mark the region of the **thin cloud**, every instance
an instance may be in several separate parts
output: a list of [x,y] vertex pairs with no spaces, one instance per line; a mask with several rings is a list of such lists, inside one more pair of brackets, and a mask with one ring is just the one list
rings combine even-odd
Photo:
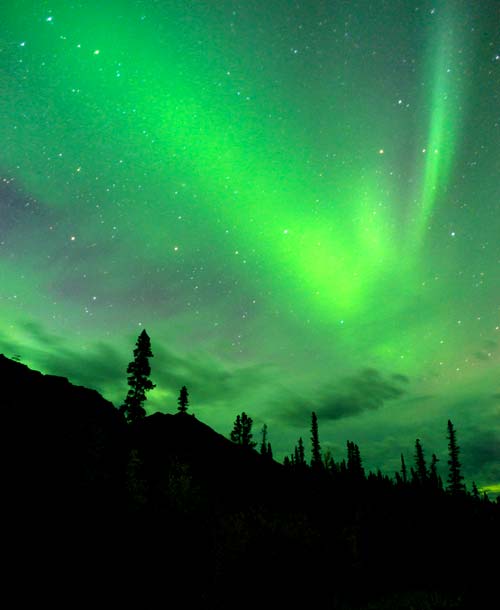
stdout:
[[[25,320],[17,324],[22,333],[22,340],[15,342],[0,334],[0,351],[46,373],[68,377],[71,382],[96,389],[118,405],[127,393],[126,371],[127,364],[131,360],[135,339],[130,342],[129,349],[119,350],[104,342],[98,342],[88,345],[84,350],[67,347],[70,343],[67,338],[49,332],[39,323]],[[269,365],[232,366],[218,361],[206,354],[179,354],[164,347],[152,337],[152,349],[154,356],[150,362],[152,370],[151,378],[159,391],[148,394],[148,403],[163,409],[175,407],[175,398],[173,405],[161,404],[159,396],[171,395],[176,396],[182,385],[187,385],[191,395],[202,404],[214,406],[226,406],[234,402],[237,411],[242,397],[249,398],[270,385],[274,374],[274,368]]]
[[371,368],[366,368],[351,376],[344,378],[335,384],[331,384],[320,389],[318,393],[309,399],[302,397],[295,398],[281,411],[281,418],[286,418],[296,423],[303,422],[305,413],[315,411],[320,418],[331,421],[354,416],[382,408],[387,401],[398,399],[406,394],[409,380],[406,376],[395,374],[386,377],[378,370]]

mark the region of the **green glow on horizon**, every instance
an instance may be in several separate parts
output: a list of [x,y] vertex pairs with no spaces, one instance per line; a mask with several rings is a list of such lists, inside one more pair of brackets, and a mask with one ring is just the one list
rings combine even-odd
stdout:
[[494,484],[496,485],[492,485],[481,487],[479,490],[480,492],[490,494],[500,494],[500,484]]

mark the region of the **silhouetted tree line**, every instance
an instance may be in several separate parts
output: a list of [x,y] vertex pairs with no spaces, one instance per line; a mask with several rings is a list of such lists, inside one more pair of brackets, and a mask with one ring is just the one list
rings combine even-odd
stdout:
[[[362,462],[359,446],[352,441],[347,440],[347,458],[337,464],[329,453],[323,457],[319,439],[318,419],[316,413],[311,412],[311,455],[310,464],[306,462],[303,440],[299,438],[292,454],[284,458],[284,467],[301,471],[306,468],[319,472],[348,475],[354,480],[362,480],[367,478]],[[135,358],[128,365],[127,372],[130,389],[121,408],[128,422],[136,422],[145,416],[146,412],[143,406],[147,392],[155,387],[149,378],[151,371],[148,358],[153,357],[150,338],[145,329],[139,334],[133,354]],[[432,453],[430,468],[427,465],[421,441],[417,438],[415,442],[415,464],[410,469],[410,480],[403,454],[401,454],[401,471],[395,473],[394,484],[399,487],[410,484],[412,487],[444,491],[443,482],[437,470],[438,457]],[[457,442],[456,432],[451,420],[447,420],[447,432],[449,456],[448,462],[449,472],[446,490],[451,495],[458,496],[467,493],[459,459],[460,449]],[[253,419],[244,412],[237,415],[230,434],[230,441],[249,449],[254,449],[257,445],[252,433]],[[261,434],[260,455],[272,459],[272,447],[268,440],[268,426],[264,424]],[[182,385],[178,400],[178,413],[186,414],[189,403],[187,387]],[[477,499],[480,494],[474,481],[470,495]],[[367,477],[390,480],[379,473],[369,473]],[[488,501],[486,494],[483,498]]]
[[269,427],[263,425],[258,443],[253,436],[253,420],[246,411],[237,415],[227,439],[190,415],[188,385],[181,386],[175,414],[156,413],[145,417],[144,401],[154,385],[150,379],[151,342],[145,330],[138,339],[127,373],[129,389],[122,408],[116,409],[96,393],[41,374],[0,356],[6,413],[13,419],[8,428],[17,442],[10,465],[16,485],[7,487],[7,508],[13,507],[9,523],[15,523],[15,547],[5,553],[13,566],[22,565],[26,574],[27,558],[34,557],[30,581],[39,576],[52,587],[48,598],[53,605],[62,582],[71,582],[73,592],[108,591],[110,604],[135,602],[141,607],[154,607],[163,599],[166,604],[205,608],[250,608],[258,604],[256,587],[265,592],[266,607],[322,607],[337,610],[435,609],[495,607],[488,595],[493,593],[497,564],[490,558],[500,539],[500,502],[493,502],[473,484],[469,493],[464,485],[459,442],[454,425],[448,420],[448,476],[443,483],[435,454],[428,462],[421,439],[416,440],[412,461],[401,455],[401,468],[394,476],[366,471],[358,444],[347,440],[345,457],[339,458],[322,449],[318,416],[311,412],[309,443],[300,438],[282,465],[273,459]]

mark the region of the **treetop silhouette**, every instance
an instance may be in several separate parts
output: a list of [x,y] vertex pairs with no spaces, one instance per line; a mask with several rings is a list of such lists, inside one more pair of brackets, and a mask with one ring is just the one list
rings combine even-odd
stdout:
[[463,482],[464,478],[461,473],[461,465],[459,458],[460,449],[457,443],[456,432],[450,419],[447,424],[448,435],[447,433],[448,442],[449,458],[448,462],[449,468],[449,472],[447,490],[454,495],[459,495],[465,492],[465,486]]
[[415,461],[416,469],[415,473],[418,480],[421,484],[425,484],[428,480],[429,474],[427,467],[423,449],[420,439],[417,438],[415,444]]
[[252,440],[253,436],[252,432],[251,432],[253,421],[244,411],[242,414],[237,416],[233,426],[233,429],[230,434],[230,440],[245,447],[253,448],[258,444]]
[[315,469],[320,469],[323,465],[322,461],[320,444],[319,440],[318,423],[316,412],[312,412],[311,417],[311,467]]
[[130,362],[127,368],[127,381],[130,388],[125,399],[123,404],[120,409],[124,414],[129,423],[135,422],[141,419],[145,416],[146,412],[143,405],[146,399],[146,393],[155,387],[149,377],[151,373],[151,368],[149,362],[149,358],[153,357],[151,346],[150,338],[145,328],[138,337],[135,348],[133,352],[134,359]]
[[182,386],[178,399],[178,411],[181,413],[186,413],[187,411],[187,407],[189,403],[188,396],[189,395],[186,386]]

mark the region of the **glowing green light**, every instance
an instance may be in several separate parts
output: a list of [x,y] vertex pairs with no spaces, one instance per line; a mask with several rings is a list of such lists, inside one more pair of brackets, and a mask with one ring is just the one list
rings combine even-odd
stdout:
[[422,152],[425,156],[420,203],[420,212],[416,221],[417,242],[421,241],[436,204],[447,188],[453,163],[458,133],[460,126],[460,94],[458,80],[454,73],[458,59],[459,41],[453,25],[453,20],[445,20],[446,26],[440,34],[437,46],[432,51],[433,76],[432,95],[430,103],[430,121],[427,140]]

